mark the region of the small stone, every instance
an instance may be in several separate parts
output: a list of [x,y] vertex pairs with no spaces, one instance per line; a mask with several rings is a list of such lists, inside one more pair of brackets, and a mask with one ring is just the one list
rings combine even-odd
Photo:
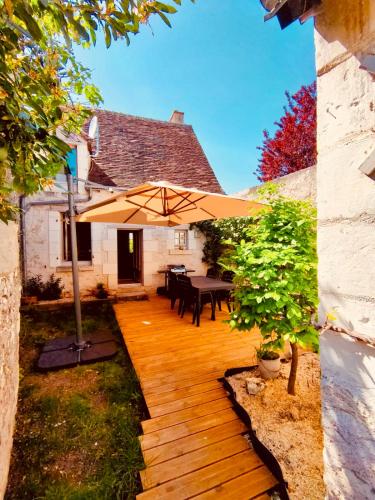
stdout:
[[250,395],[255,395],[264,390],[264,389],[266,385],[264,381],[260,378],[249,378],[247,379],[246,380],[246,384],[247,390]]

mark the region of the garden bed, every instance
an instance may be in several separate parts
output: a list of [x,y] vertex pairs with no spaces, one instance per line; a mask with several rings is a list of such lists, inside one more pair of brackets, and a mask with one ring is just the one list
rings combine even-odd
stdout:
[[[14,444],[6,500],[16,500],[38,498],[71,500],[76,499],[107,498],[132,499],[140,490],[138,471],[143,468],[143,461],[137,437],[140,433],[140,423],[145,417],[143,400],[133,368],[126,353],[121,349],[114,360],[45,374],[37,373],[34,368],[40,347],[45,341],[74,333],[74,311],[65,309],[58,312],[31,310],[22,316],[20,353],[21,367],[21,378]],[[90,304],[83,308],[83,333],[106,332],[118,335],[118,327],[110,304]]]
[[285,479],[288,483],[288,492],[292,500],[300,500],[304,498],[311,500],[320,500],[324,498],[325,492],[323,477],[323,441],[321,423],[320,388],[320,368],[318,355],[308,352],[299,356],[299,364],[297,377],[296,396],[290,396],[287,392],[287,383],[290,367],[289,363],[282,364],[281,372],[278,378],[266,381],[266,386],[264,390],[255,395],[249,395],[246,388],[246,379],[260,376],[257,368],[234,375],[227,378],[235,393],[237,401],[249,414],[254,429],[258,438],[272,453],[279,462]]

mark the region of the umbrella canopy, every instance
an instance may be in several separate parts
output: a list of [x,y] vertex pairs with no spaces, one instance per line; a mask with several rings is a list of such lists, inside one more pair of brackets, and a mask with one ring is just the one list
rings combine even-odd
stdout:
[[197,222],[203,220],[253,215],[265,206],[250,200],[192,189],[173,185],[166,182],[150,182],[117,194],[99,203],[92,205],[80,213],[75,220],[79,222],[101,222],[124,223],[142,225],[173,226]]

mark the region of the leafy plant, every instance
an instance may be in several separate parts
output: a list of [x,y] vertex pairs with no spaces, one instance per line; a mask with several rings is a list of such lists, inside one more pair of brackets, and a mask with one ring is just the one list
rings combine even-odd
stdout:
[[310,202],[289,199],[279,195],[276,186],[270,184],[259,190],[262,198],[268,202],[271,209],[265,209],[255,217],[248,230],[248,241],[243,241],[235,247],[230,257],[225,263],[226,267],[234,270],[236,287],[234,294],[236,307],[230,318],[230,326],[239,330],[247,330],[258,327],[269,349],[281,349],[285,341],[289,339],[292,350],[292,360],[288,388],[290,394],[295,394],[295,382],[298,363],[298,346],[318,348],[318,334],[312,323],[318,302],[317,293],[316,219],[315,210]]
[[267,360],[275,360],[279,358],[280,356],[277,352],[272,350],[268,345],[268,343],[264,344],[262,344],[259,349],[256,350],[258,359]]
[[62,290],[64,289],[64,285],[61,284],[62,280],[61,278],[56,278],[52,273],[49,278],[43,287],[41,298],[43,300],[55,300],[60,299],[62,294]]
[[99,283],[96,285],[95,296],[100,299],[105,299],[108,297],[109,293],[107,289],[105,287],[103,283]]
[[65,286],[61,284],[62,280],[61,278],[56,278],[52,273],[48,280],[44,283],[40,274],[37,275],[32,277],[27,280],[25,288],[25,295],[30,296],[36,296],[40,300],[55,300],[61,298],[62,292]]
[[[90,114],[90,108],[99,105],[102,101],[99,90],[90,82],[91,72],[76,60],[72,47],[72,42],[86,46],[95,45],[98,33],[102,34],[107,47],[115,40],[123,40],[129,45],[131,35],[138,33],[140,24],[148,22],[150,16],[157,15],[170,27],[170,22],[167,16],[176,12],[176,8],[172,5],[157,1],[141,0],[122,1],[118,0],[73,0],[59,1],[33,0],[4,0],[0,10],[0,219],[5,222],[15,217],[17,209],[11,193],[30,194],[48,185],[51,179],[65,164],[65,158],[69,148],[63,138],[68,138],[71,132],[79,132]],[[173,0],[174,4],[180,5],[182,0]]]
[[208,266],[218,273],[221,268],[219,261],[231,245],[235,243],[239,243],[242,239],[247,240],[248,226],[252,220],[250,217],[233,217],[214,221],[207,220],[195,223],[190,226],[193,228],[197,228],[205,237],[205,241],[203,249],[203,256],[202,261],[208,264]]
[[26,296],[34,296],[38,297],[38,299],[42,296],[43,288],[43,282],[40,274],[38,274],[28,279],[25,287],[24,292]]

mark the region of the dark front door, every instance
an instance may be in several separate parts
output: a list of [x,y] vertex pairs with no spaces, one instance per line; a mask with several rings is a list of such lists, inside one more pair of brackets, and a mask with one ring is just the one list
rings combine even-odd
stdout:
[[141,231],[123,230],[118,230],[117,235],[118,265],[118,282],[121,284],[141,281],[141,250],[140,246],[141,240]]

